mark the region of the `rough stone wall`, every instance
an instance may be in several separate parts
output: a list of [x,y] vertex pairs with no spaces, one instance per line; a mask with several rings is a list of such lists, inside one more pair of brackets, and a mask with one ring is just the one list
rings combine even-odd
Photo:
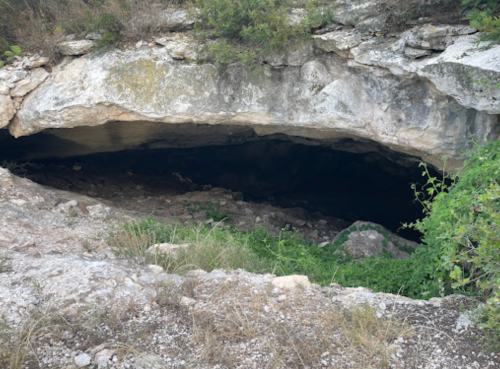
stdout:
[[[320,30],[310,41],[299,45],[290,45],[287,49],[268,58],[267,65],[252,71],[240,64],[232,64],[224,71],[211,64],[199,64],[192,60],[196,53],[196,42],[187,36],[157,38],[155,43],[139,43],[135,49],[119,50],[67,59],[55,68],[49,78],[24,99],[22,106],[13,119],[11,110],[3,115],[3,125],[10,121],[9,130],[16,137],[30,135],[47,129],[102,125],[114,121],[137,122],[139,132],[144,122],[218,124],[244,126],[253,129],[258,136],[280,134],[318,140],[334,145],[344,139],[371,140],[396,151],[418,157],[437,166],[441,166],[441,157],[446,156],[451,170],[462,162],[461,154],[470,147],[468,139],[472,136],[478,141],[499,139],[500,92],[499,88],[486,88],[474,80],[500,81],[500,45],[486,50],[477,48],[475,30],[463,25],[417,25],[402,33],[385,34],[379,30],[386,26],[387,15],[374,12],[382,6],[379,0],[369,2],[342,2],[336,12],[336,24]],[[109,147],[126,148],[116,144],[116,135],[108,138]],[[447,6],[446,2],[433,1],[428,6]],[[137,134],[129,138],[137,144]],[[145,138],[144,143],[149,143],[155,138]],[[79,145],[78,137],[70,137]]]

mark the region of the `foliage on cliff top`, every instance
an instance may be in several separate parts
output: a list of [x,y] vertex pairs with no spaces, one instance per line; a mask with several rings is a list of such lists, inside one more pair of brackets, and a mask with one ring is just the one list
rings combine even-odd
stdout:
[[500,43],[500,0],[462,0],[463,9],[468,11],[464,19],[470,20],[470,26],[484,33],[480,38],[480,41],[489,41],[493,43]]
[[194,0],[194,4],[197,8],[195,15],[198,19],[196,30],[203,39],[218,38],[215,42],[210,44],[208,51],[211,57],[216,63],[225,65],[236,59],[240,59],[248,64],[259,62],[274,51],[281,49],[293,40],[297,42],[310,34],[312,23],[320,24],[330,22],[330,16],[327,10],[322,10],[314,0],[305,4],[307,15],[301,22],[291,23],[289,16],[294,4],[291,0],[243,0],[236,2],[232,0]]

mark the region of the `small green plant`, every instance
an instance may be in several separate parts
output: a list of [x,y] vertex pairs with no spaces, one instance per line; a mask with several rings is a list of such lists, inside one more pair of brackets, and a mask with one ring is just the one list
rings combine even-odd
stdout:
[[230,221],[230,219],[227,214],[221,213],[220,211],[220,207],[221,203],[218,199],[215,204],[214,204],[213,200],[209,200],[208,204],[207,206],[201,205],[200,204],[199,209],[204,211],[206,212],[205,217],[208,221],[208,219],[212,219],[216,222],[225,221]]
[[[95,11],[93,12],[89,10],[86,11],[86,15],[88,19],[88,25],[87,32],[95,32],[99,34],[99,37],[96,41],[98,47],[104,47],[113,44],[117,43],[119,40],[119,33],[122,27],[117,17],[113,14],[106,12],[102,10],[95,16]],[[95,6],[99,9],[99,5]]]
[[20,47],[16,45],[9,45],[5,43],[2,46],[1,50],[0,61],[0,68],[9,63],[13,61],[14,61],[16,56],[24,56]]
[[484,33],[480,36],[479,41],[488,41],[495,44],[500,42],[500,1],[496,0],[462,0],[462,6],[464,10],[468,10],[465,19],[470,21],[470,26]]

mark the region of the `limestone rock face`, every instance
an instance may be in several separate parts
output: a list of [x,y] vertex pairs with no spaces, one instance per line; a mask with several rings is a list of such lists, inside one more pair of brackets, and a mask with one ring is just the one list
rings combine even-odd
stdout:
[[[390,20],[398,22],[406,20],[411,9],[407,9],[404,2],[393,2],[393,6],[386,0],[338,0],[332,8],[332,17],[335,22],[340,23],[344,25],[355,26],[358,31],[363,32],[374,32],[384,30]],[[449,6],[456,6],[456,1],[452,0],[421,0],[420,2],[416,2],[422,12],[427,13],[431,13],[435,9],[443,8]]]
[[345,58],[349,57],[348,51],[353,48],[357,46],[362,42],[362,38],[361,34],[345,31],[337,31],[331,32],[314,37],[315,39],[315,45],[321,49],[328,52],[334,52],[339,55]]
[[[391,149],[419,157],[438,166],[442,156],[448,156],[450,165],[461,163],[460,153],[468,147],[468,136],[473,133],[478,140],[497,138],[498,118],[481,111],[471,112],[454,99],[438,91],[431,82],[421,78],[405,79],[391,73],[396,68],[408,77],[411,70],[418,71],[420,61],[411,60],[391,50],[391,39],[376,42],[366,41],[352,50],[357,63],[351,64],[334,53],[307,53],[309,60],[299,60],[304,64],[277,69],[269,65],[252,71],[239,64],[231,65],[223,71],[210,64],[199,65],[165,58],[165,47],[143,47],[139,50],[115,51],[97,56],[86,56],[65,62],[54,69],[53,75],[23,101],[22,107],[8,128],[15,137],[28,135],[50,128],[70,128],[80,126],[96,126],[115,121],[135,122],[137,128],[131,131],[135,145],[157,140],[153,132],[145,136],[140,131],[140,127],[147,122],[172,123],[181,124],[188,123],[216,125],[245,126],[259,136],[283,134],[328,142],[334,144],[349,139],[359,141],[374,141]],[[370,59],[378,48],[393,54],[392,66],[383,63],[383,56],[377,64]],[[114,140],[108,144],[122,150],[118,141]],[[125,143],[128,139],[126,134],[118,134]],[[434,78],[448,78],[436,72]],[[139,137],[144,137],[144,141],[138,143]],[[73,141],[77,137],[66,137]]]
[[421,76],[429,79],[436,87],[440,91],[455,98],[461,105],[492,114],[500,114],[500,94],[497,85],[500,80],[500,46],[494,46],[488,49],[477,47],[477,38],[473,36],[463,36],[438,57],[432,60],[417,73]]
[[4,94],[0,94],[0,129],[6,127],[15,114],[16,112],[13,102],[10,96]]
[[26,77],[22,80],[17,83],[15,88],[10,91],[11,97],[20,97],[24,96],[28,93],[35,89],[39,85],[49,76],[48,72],[41,68],[36,68],[31,72],[29,76]]

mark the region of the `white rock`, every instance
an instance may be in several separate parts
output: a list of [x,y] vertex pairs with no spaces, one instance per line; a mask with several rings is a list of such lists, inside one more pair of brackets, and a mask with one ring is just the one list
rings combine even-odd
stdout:
[[282,289],[291,289],[295,288],[299,286],[304,287],[309,287],[311,284],[307,276],[299,275],[289,275],[291,276],[287,276],[277,277],[273,278],[272,283],[275,286]]
[[155,244],[148,249],[147,252],[152,255],[162,254],[170,256],[177,257],[181,249],[187,249],[189,246],[189,244],[177,244],[165,243],[161,243],[159,244]]
[[25,95],[33,90],[41,84],[50,74],[41,68],[37,68],[32,70],[30,74],[22,80],[16,83],[16,87],[9,92],[12,97],[21,97]]
[[347,58],[349,57],[349,50],[357,46],[362,42],[362,38],[361,34],[352,32],[344,31],[337,31],[333,32],[327,33],[317,36],[314,36],[315,45],[321,49],[330,52],[334,52],[340,56]]
[[99,352],[95,355],[95,363],[97,364],[98,368],[99,369],[103,369],[108,367],[112,365],[113,363],[112,359],[115,354],[115,350],[107,349],[106,349]]
[[[477,36],[463,36],[458,39],[437,58],[433,59],[417,73],[421,76],[429,79],[439,91],[456,99],[461,105],[478,110],[484,111],[490,114],[500,114],[500,89],[496,87],[500,79],[500,45],[496,45],[486,50],[477,46]],[[483,79],[487,81],[483,83],[475,83],[474,80],[482,81]]]
[[88,40],[80,40],[78,41],[67,41],[59,43],[56,48],[58,52],[59,52],[63,55],[73,56],[82,55],[89,53],[95,45],[94,41]]
[[91,358],[88,354],[84,353],[83,353],[75,357],[74,361],[76,366],[80,368],[83,367],[89,366],[91,362]]
[[191,306],[196,304],[198,302],[195,299],[184,296],[182,296],[180,300],[180,304],[183,306]]
[[98,218],[103,219],[111,215],[111,210],[109,207],[99,204],[95,205],[85,207],[89,213],[89,215],[95,218]]
[[158,265],[150,264],[152,265],[148,265],[148,269],[152,271],[153,273],[158,274],[163,273],[164,271],[162,267]]
[[196,270],[192,270],[186,273],[186,277],[195,278],[201,277],[202,276],[208,273],[204,270],[198,269]]

